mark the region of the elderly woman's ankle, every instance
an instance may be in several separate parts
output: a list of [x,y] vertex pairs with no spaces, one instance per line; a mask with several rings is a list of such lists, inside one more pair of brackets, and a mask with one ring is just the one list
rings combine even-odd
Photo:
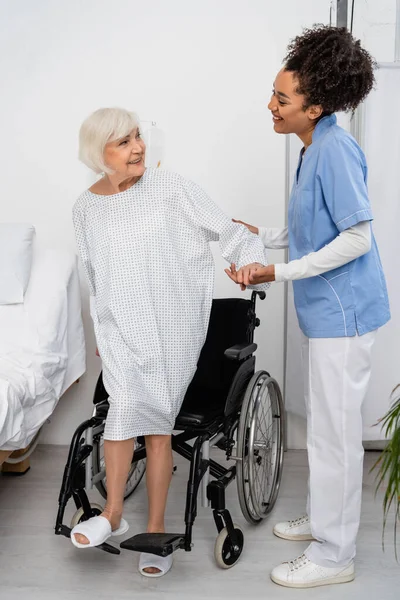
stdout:
[[112,525],[115,525],[119,526],[120,521],[122,517],[122,509],[117,509],[109,508],[106,506],[103,511],[102,516],[103,516],[109,520]]

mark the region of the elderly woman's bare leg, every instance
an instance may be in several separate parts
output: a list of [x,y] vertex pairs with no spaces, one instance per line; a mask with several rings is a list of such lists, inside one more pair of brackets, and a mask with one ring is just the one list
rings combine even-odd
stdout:
[[[134,439],[119,441],[104,440],[104,449],[107,483],[107,501],[102,516],[107,518],[111,525],[112,530],[117,529],[120,525],[123,509],[124,491],[133,456],[134,446]],[[88,544],[89,542],[85,535],[75,534],[75,538],[78,543],[84,544]]]
[[[146,437],[146,450],[147,454],[146,473],[146,477],[149,507],[148,518],[147,532],[152,533],[165,533],[165,524],[164,520],[167,497],[173,469],[173,464],[171,444],[171,436],[167,435],[153,435]],[[156,573],[160,571],[156,568],[146,568],[145,571],[149,573]]]

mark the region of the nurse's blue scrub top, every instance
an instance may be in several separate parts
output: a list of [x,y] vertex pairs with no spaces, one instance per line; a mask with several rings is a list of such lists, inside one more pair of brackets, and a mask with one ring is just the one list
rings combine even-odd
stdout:
[[[367,191],[367,168],[365,156],[353,137],[338,125],[335,114],[320,119],[313,133],[312,143],[300,159],[289,203],[288,223],[290,260],[298,259],[325,246],[346,229],[360,222],[373,219]],[[293,281],[295,305],[300,326],[305,335],[313,338],[363,335],[384,325],[390,318],[390,312],[386,284],[375,239],[372,233],[371,251],[343,266],[318,276]]]

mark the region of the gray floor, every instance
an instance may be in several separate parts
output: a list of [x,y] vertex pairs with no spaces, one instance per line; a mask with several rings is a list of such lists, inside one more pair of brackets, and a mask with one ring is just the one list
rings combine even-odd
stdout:
[[[145,579],[137,573],[137,555],[125,550],[119,556],[112,556],[96,549],[78,550],[64,537],[55,536],[52,530],[56,512],[59,488],[67,451],[66,447],[40,446],[32,457],[32,469],[22,478],[0,477],[0,600],[68,600],[80,598],[87,600],[131,599],[137,597],[147,600],[215,599],[267,598],[271,600],[285,598],[338,598],[342,600],[362,598],[383,600],[400,599],[400,567],[394,559],[392,537],[393,521],[389,522],[386,552],[381,549],[381,496],[374,500],[374,481],[368,470],[378,455],[366,453],[362,522],[358,541],[357,578],[353,583],[309,590],[290,590],[275,585],[268,579],[271,566],[300,555],[306,544],[283,541],[273,536],[271,529],[275,521],[297,516],[302,512],[306,496],[307,464],[305,451],[290,451],[285,454],[285,465],[281,492],[275,509],[269,520],[254,528],[246,524],[240,512],[235,484],[228,489],[228,504],[235,519],[245,530],[246,545],[241,561],[231,570],[221,570],[214,564],[213,553],[216,531],[210,511],[200,508],[194,532],[194,547],[191,553],[177,552],[172,572],[161,579]],[[173,480],[168,509],[168,526],[170,531],[181,531],[186,486],[187,462],[177,457],[178,470]],[[131,526],[127,537],[144,530],[146,516],[145,487],[142,483],[136,493],[127,501],[125,515]],[[72,504],[67,514],[68,521],[74,512]],[[95,491],[90,499],[100,501],[100,497]]]

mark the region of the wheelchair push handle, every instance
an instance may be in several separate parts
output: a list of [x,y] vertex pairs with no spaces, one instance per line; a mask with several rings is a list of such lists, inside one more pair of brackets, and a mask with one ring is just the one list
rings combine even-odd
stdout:
[[266,292],[264,291],[259,291],[253,290],[252,293],[251,300],[254,305],[255,305],[257,295],[258,297],[259,295],[260,300],[264,300],[266,297]]
[[[259,300],[264,300],[267,294],[263,291],[259,291],[253,290],[255,291],[252,291],[251,299],[251,303],[252,309],[255,315],[256,313],[256,304],[257,296],[261,299]],[[256,320],[255,325],[257,328],[260,324],[260,321],[257,317]]]

